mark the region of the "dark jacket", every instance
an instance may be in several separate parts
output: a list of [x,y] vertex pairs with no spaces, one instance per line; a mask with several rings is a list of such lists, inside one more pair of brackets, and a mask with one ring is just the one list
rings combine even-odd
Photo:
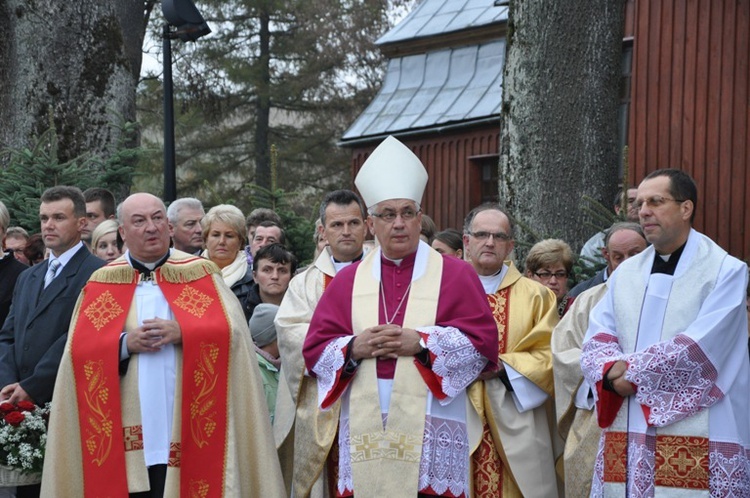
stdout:
[[243,303],[243,309],[248,320],[252,317],[255,307],[262,302],[259,292],[259,283],[254,283],[251,287],[246,299]]
[[84,246],[79,249],[45,290],[43,289],[45,275],[48,268],[48,261],[32,266],[21,273],[17,282],[10,311],[0,333],[0,388],[18,382],[36,404],[42,404],[51,400],[58,368],[62,356],[73,311],[79,294],[93,272],[106,263],[95,256]]
[[606,268],[596,273],[595,276],[576,285],[568,292],[567,296],[574,298],[576,297],[585,291],[597,285],[601,284],[605,282],[605,274]]
[[12,300],[13,292],[18,278],[21,273],[29,267],[14,258],[13,252],[8,252],[0,261],[0,324],[3,324],[8,315]]
[[[252,315],[252,310],[248,310],[248,305],[247,305],[249,297],[252,292],[253,287],[257,286],[254,281],[251,266],[249,266],[245,275],[231,286],[231,290],[241,303],[247,321]],[[253,305],[252,309],[254,309]]]

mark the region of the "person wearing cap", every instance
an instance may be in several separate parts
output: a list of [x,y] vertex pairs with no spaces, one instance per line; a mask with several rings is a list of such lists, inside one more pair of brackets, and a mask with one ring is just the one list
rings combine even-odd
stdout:
[[281,366],[277,341],[277,334],[274,322],[279,306],[272,304],[261,303],[256,307],[249,321],[249,325],[259,366],[266,399],[272,423],[274,419],[274,412],[279,382],[279,370]]
[[[336,402],[325,412],[318,410],[317,404],[318,392],[316,379],[306,376],[302,348],[313,313],[325,289],[340,270],[363,258],[363,243],[367,232],[365,204],[352,190],[337,190],[327,193],[321,203],[319,212],[321,224],[318,232],[328,243],[316,260],[308,269],[293,278],[281,304],[276,320],[282,363],[282,381],[279,387],[274,425],[274,434],[287,487],[294,490],[296,496],[306,496],[319,497],[328,496],[327,473],[322,471],[324,460],[316,460],[315,453],[320,451],[314,441],[317,427],[329,419],[335,422],[338,418],[340,404]],[[318,462],[320,467],[311,467],[310,462]],[[321,476],[314,480],[314,475]]]
[[302,351],[308,371],[317,378],[319,407],[325,410],[341,399],[339,418],[318,429],[319,458],[327,457],[337,432],[339,442],[332,451],[337,462],[333,486],[337,496],[465,496],[471,493],[469,451],[479,419],[476,410],[468,410],[466,389],[482,372],[497,369],[497,330],[479,280],[466,262],[442,256],[420,240],[421,200],[428,176],[420,160],[397,139],[389,137],[374,150],[354,180],[368,208],[368,226],[380,244],[361,261],[340,271],[323,294],[314,313]]

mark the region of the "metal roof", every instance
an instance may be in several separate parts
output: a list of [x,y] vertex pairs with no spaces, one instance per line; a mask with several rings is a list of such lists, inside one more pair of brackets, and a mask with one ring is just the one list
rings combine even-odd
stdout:
[[[476,45],[442,49],[426,53],[390,59],[383,84],[378,94],[342,137],[343,142],[402,131],[421,129],[458,123],[465,123],[500,115],[502,91],[502,76],[505,54],[505,38]],[[434,0],[423,0],[421,7]],[[444,0],[443,4],[452,3]],[[470,0],[466,4],[475,3]]]
[[417,38],[439,35],[485,25],[507,21],[508,15],[508,7],[495,7],[493,0],[421,0],[416,6],[400,23],[376,41],[377,45],[384,44]]

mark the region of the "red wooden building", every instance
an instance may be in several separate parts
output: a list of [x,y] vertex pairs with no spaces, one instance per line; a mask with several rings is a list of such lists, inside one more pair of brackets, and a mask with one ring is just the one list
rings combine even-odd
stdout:
[[[695,178],[700,191],[695,225],[738,258],[750,259],[750,162],[750,106],[748,80],[750,73],[750,0],[627,0],[623,48],[624,90],[621,117],[623,124],[621,143],[629,148],[628,182],[636,184],[650,171],[668,166],[683,169]],[[424,211],[434,219],[439,228],[459,228],[468,210],[485,200],[496,199],[502,74],[505,52],[504,32],[508,8],[492,6],[492,0],[422,0],[405,19],[377,42],[390,61],[381,92],[344,135],[340,145],[353,149],[352,172],[353,176],[376,145],[391,133],[411,147],[427,167],[430,178],[423,204]]]
[[750,256],[750,149],[748,81],[750,74],[750,0],[628,0],[626,13],[626,42],[632,41],[632,73],[628,135],[630,163],[629,180],[636,183],[649,172],[659,168],[672,167],[684,170],[695,178],[700,193],[695,225],[735,256],[747,260]]

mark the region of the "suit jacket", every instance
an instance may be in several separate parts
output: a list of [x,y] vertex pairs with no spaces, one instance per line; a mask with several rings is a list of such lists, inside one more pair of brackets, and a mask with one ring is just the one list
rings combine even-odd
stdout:
[[71,317],[79,294],[93,272],[106,263],[94,256],[83,246],[73,256],[47,288],[43,289],[45,276],[48,268],[48,261],[30,267],[19,276],[14,292],[11,309],[0,331],[0,388],[18,382],[36,404],[42,404],[51,400],[58,368],[63,352]]
[[585,291],[592,288],[605,282],[605,274],[606,268],[596,273],[594,277],[579,283],[575,286],[568,292],[567,296],[571,298],[575,298],[576,297]]

